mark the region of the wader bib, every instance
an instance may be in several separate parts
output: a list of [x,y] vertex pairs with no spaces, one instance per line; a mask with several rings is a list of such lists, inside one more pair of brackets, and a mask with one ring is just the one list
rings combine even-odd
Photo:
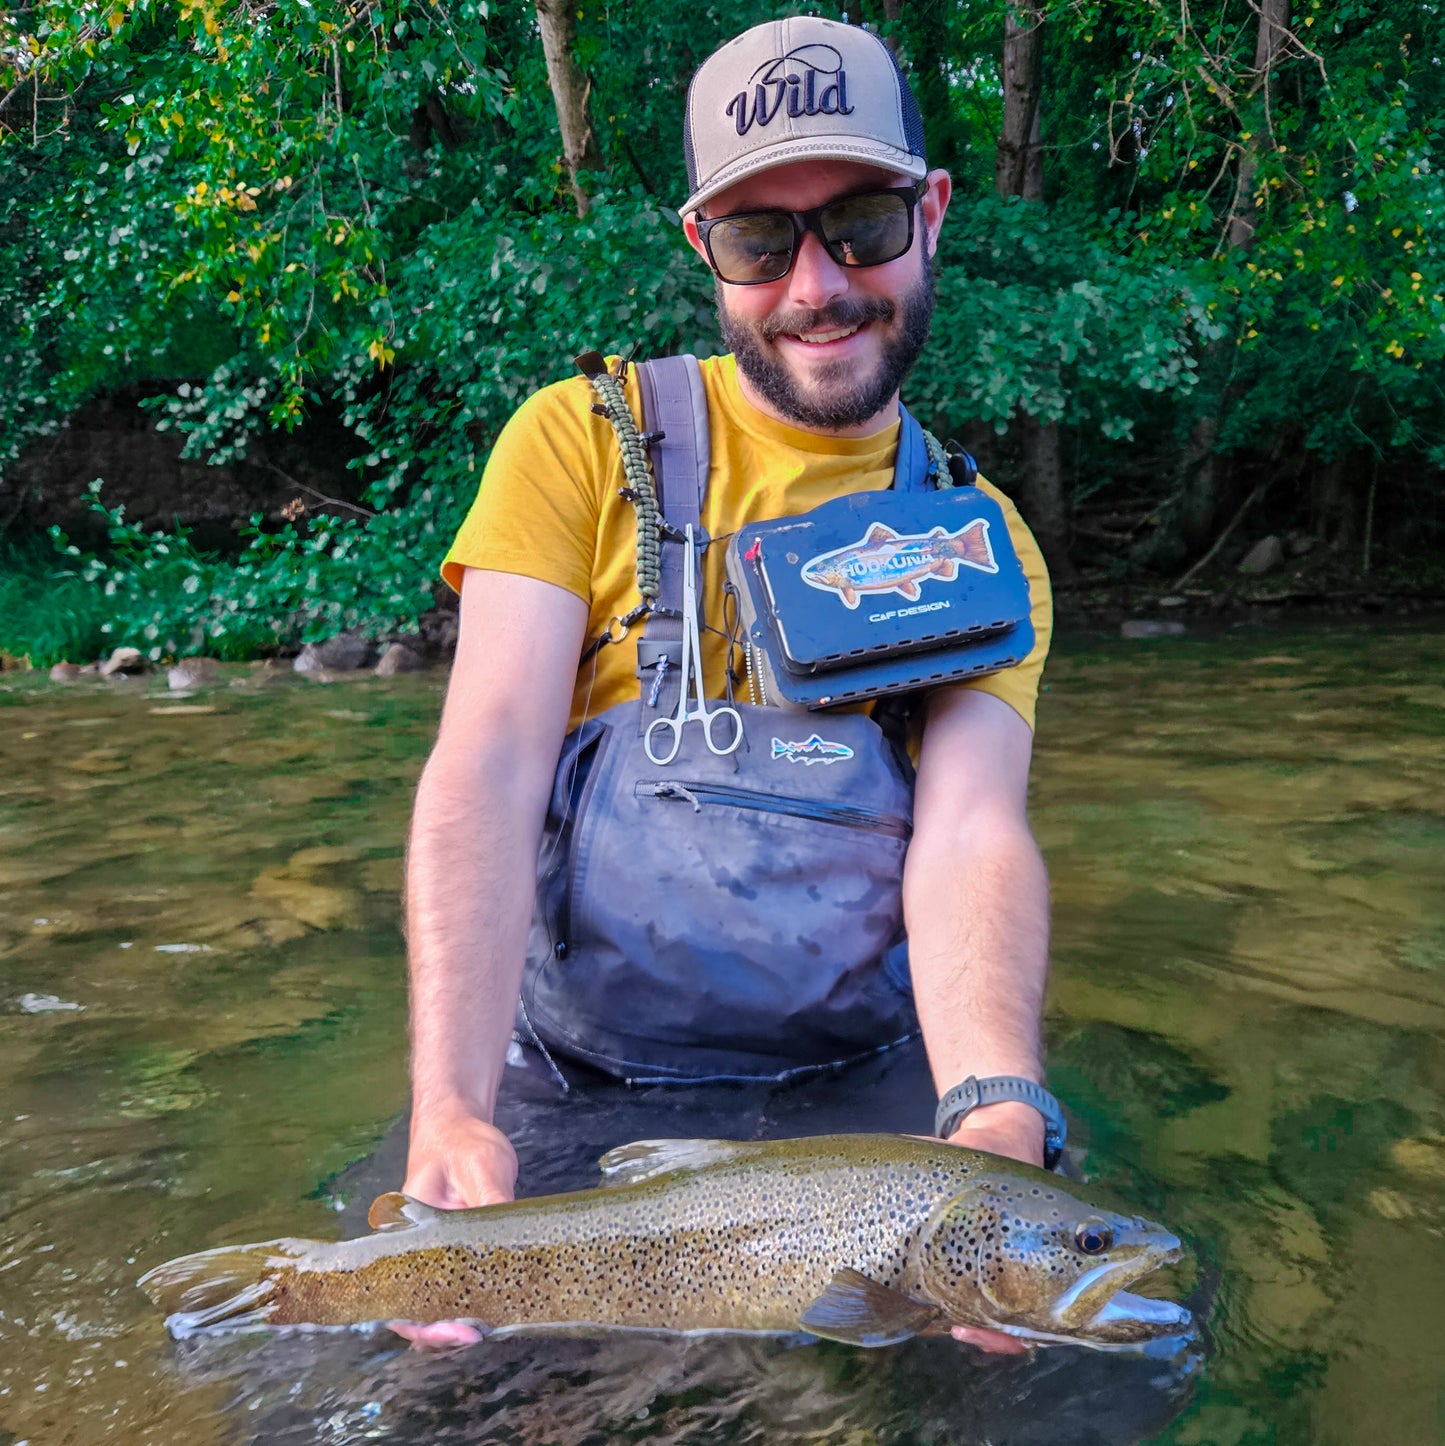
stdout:
[[[585,721],[564,740],[539,853],[536,902],[518,1012],[518,1034],[554,1052],[635,1082],[776,1078],[843,1063],[901,1043],[918,1030],[907,973],[901,894],[903,861],[911,831],[913,769],[898,740],[865,713],[822,713],[737,702],[743,740],[729,753],[695,721],[682,726],[676,755],[659,764],[647,730],[687,705],[686,546],[707,546],[700,520],[709,467],[706,399],[695,358],[679,356],[641,364],[646,432],[639,438],[619,392],[596,384],[600,357],[582,358],[624,445],[648,447],[662,485],[656,588],[638,650],[639,696]],[[937,484],[942,451],[904,410],[893,488],[897,496],[921,496]],[[1015,662],[1033,642],[1030,627],[1004,651]],[[1022,582],[1000,513],[1003,543]],[[640,560],[647,520],[639,505]],[[760,644],[767,626],[760,618],[753,631]],[[740,642],[754,659],[745,624]]]

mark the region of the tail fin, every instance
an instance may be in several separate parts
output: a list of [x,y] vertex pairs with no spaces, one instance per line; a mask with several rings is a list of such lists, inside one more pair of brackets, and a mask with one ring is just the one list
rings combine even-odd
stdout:
[[223,1322],[237,1327],[268,1322],[274,1310],[278,1272],[306,1252],[307,1241],[281,1239],[247,1246],[224,1247],[171,1260],[146,1273],[137,1283],[166,1314],[168,1330],[178,1338]]
[[951,550],[965,565],[984,572],[997,573],[998,568],[988,536],[988,520],[979,518],[970,523],[959,533],[953,535]]

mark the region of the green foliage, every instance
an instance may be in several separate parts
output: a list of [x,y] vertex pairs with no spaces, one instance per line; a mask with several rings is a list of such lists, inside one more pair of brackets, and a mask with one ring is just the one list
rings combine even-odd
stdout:
[[61,661],[94,660],[99,656],[107,638],[104,628],[110,617],[108,601],[85,578],[62,566],[51,550],[0,542],[0,652],[29,660],[33,667],[44,668]]
[[[1129,213],[1132,249],[1161,261],[1206,263],[1219,296],[1215,315],[1232,355],[1215,359],[1196,405],[1217,415],[1221,449],[1268,448],[1284,438],[1324,458],[1355,451],[1413,450],[1439,464],[1445,457],[1445,395],[1437,381],[1445,358],[1445,252],[1438,240],[1445,199],[1437,153],[1439,120],[1445,109],[1445,28],[1432,4],[1329,6],[1308,0],[1297,6],[1267,87],[1256,68],[1257,6],[1233,3],[1205,14],[1058,4],[1049,10],[1056,51],[1067,55],[1068,82],[1054,96],[1076,104],[1092,83],[1105,129],[1096,138],[1111,164],[1086,182],[1097,201]],[[1063,115],[1044,126],[1069,132]]]
[[432,600],[429,574],[414,564],[416,511],[402,510],[362,521],[326,519],[302,534],[289,524],[279,532],[265,532],[255,516],[243,531],[240,556],[225,558],[196,549],[185,529],[152,533],[125,519],[123,507],[106,508],[100,500],[101,483],[90,485],[94,504],[108,522],[110,547],[104,556],[83,552],[53,528],[54,543],[75,569],[62,580],[89,584],[91,597],[103,601],[106,619],[99,630],[104,642],[138,647],[151,659],[204,653],[230,660],[251,657],[356,628],[375,635],[412,628]]
[[[709,279],[685,245],[672,210],[686,188],[679,139],[689,73],[723,37],[802,4],[580,7],[577,49],[607,170],[584,177],[592,209],[576,218],[531,4],[477,0],[176,0],[42,0],[14,12],[0,41],[0,308],[12,322],[0,332],[0,472],[95,393],[143,383],[191,458],[231,463],[269,429],[302,427],[317,406],[340,415],[355,443],[333,463],[359,469],[373,517],[284,526],[254,518],[228,560],[200,555],[182,534],[143,536],[112,511],[110,551],[63,563],[105,600],[113,626],[153,652],[273,648],[342,627],[405,628],[426,605],[436,565],[473,492],[493,437],[518,399],[567,371],[577,350],[713,350]],[[1302,0],[1268,88],[1255,69],[1258,8],[1232,0],[1206,15],[1058,0],[1048,5],[1043,129],[1048,204],[1004,204],[991,197],[992,161],[1004,94],[997,66],[1004,6],[904,6],[890,22],[876,0],[857,11],[897,40],[924,107],[931,156],[960,181],[940,250],[934,338],[908,398],[944,432],[983,422],[1005,432],[1021,413],[1071,429],[1081,469],[1168,503],[1176,470],[1139,460],[1177,453],[1204,418],[1220,453],[1391,456],[1396,474],[1445,463],[1445,279],[1437,128],[1445,103],[1440,24],[1432,6]]]
[[1220,335],[1211,315],[1218,294],[1202,269],[1129,253],[1119,235],[1092,229],[1064,211],[990,197],[967,206],[947,229],[938,264],[938,323],[917,376],[909,385],[910,402],[944,432],[971,418],[989,421],[1000,434],[1019,410],[1040,420],[1094,430],[1109,439],[1130,438],[1151,397],[1195,385],[1198,345]]

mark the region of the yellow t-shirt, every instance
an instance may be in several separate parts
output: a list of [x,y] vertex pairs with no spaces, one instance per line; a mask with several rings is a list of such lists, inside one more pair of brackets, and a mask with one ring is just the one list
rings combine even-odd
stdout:
[[[589,603],[589,638],[636,606],[636,521],[632,504],[617,494],[626,483],[615,435],[607,420],[590,412],[596,396],[584,376],[549,385],[525,401],[502,430],[487,464],[477,497],[442,566],[443,579],[459,592],[464,567],[524,575],[563,587]],[[799,514],[840,495],[891,486],[900,429],[898,421],[866,438],[837,438],[792,428],[759,412],[740,392],[732,356],[702,360],[711,438],[711,467],[701,520],[711,540],[702,557],[703,665],[709,696],[723,695],[726,665],[722,610],[726,542],[734,531],[752,522]],[[979,486],[1000,503],[1028,579],[1036,644],[1019,666],[961,684],[1000,697],[1032,726],[1038,685],[1052,630],[1052,604],[1047,571],[1036,543],[1011,502],[981,478]],[[619,644],[603,646],[579,671],[570,726],[638,694],[635,648],[640,626]],[[629,371],[626,388],[633,415],[641,418],[636,372]]]

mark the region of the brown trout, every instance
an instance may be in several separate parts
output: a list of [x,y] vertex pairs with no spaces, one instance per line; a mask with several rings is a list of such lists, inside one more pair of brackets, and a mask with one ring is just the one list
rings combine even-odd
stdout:
[[153,1269],[139,1281],[179,1336],[214,1325],[347,1325],[378,1321],[467,1319],[487,1328],[559,1325],[699,1331],[802,1331],[862,1346],[880,1346],[960,1324],[992,1328],[1029,1341],[1065,1341],[1112,1348],[1188,1330],[1191,1314],[1173,1302],[1134,1295],[1122,1288],[1181,1255],[1180,1241],[1157,1225],[1095,1207],[1055,1175],[996,1156],[909,1136],[848,1135],[781,1141],[666,1140],[633,1143],[602,1156],[602,1187],[463,1211],[440,1211],[391,1193],[372,1206],[373,1235],[336,1244],[289,1238],[186,1256]]

